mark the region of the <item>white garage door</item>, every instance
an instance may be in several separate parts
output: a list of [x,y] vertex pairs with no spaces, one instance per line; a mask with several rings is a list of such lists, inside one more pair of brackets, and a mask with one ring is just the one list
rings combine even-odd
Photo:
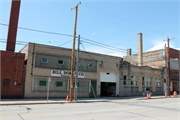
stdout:
[[117,74],[113,73],[100,73],[100,81],[103,82],[116,82],[117,80]]

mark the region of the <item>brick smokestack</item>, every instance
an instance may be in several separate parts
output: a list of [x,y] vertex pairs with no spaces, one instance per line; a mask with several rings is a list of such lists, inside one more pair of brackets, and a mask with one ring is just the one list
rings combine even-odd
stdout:
[[127,49],[127,56],[131,56],[131,49]]
[[142,43],[143,45],[142,40],[142,33],[138,33],[137,35],[138,43],[138,66],[143,66],[143,50]]
[[10,17],[9,21],[9,25],[7,38],[6,51],[10,51],[14,52],[15,50],[16,38],[17,32],[18,22],[19,16],[20,4],[21,0],[12,0],[11,7]]

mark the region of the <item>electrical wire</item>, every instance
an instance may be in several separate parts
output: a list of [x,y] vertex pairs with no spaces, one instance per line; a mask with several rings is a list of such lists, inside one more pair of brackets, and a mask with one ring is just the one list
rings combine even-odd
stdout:
[[[54,49],[65,49],[59,46],[61,46],[70,42],[70,41],[72,41],[72,40],[69,40],[69,41],[58,46],[47,46],[48,45],[45,46],[41,44],[36,43],[36,47],[40,47],[40,48],[48,48],[48,49],[53,49],[54,50]],[[27,44],[17,43],[17,42],[15,43],[14,42],[11,42],[12,40],[9,40],[9,42],[0,40],[0,42],[3,42],[3,43],[9,43],[9,44],[25,45],[26,46],[28,43],[30,43],[29,41]],[[33,44],[29,44],[29,46],[33,46]],[[50,48],[50,47],[54,47],[54,48]],[[31,43],[33,43],[31,42]],[[13,40],[14,41],[14,40]]]
[[92,58],[93,61],[94,60],[100,62],[102,61],[95,60],[95,59],[91,57],[87,51],[86,50],[82,43],[81,44],[81,45],[90,58]]
[[66,34],[60,33],[51,32],[39,30],[27,28],[14,26],[11,26],[7,24],[0,23],[0,25],[13,27],[17,27],[17,28],[31,31],[44,33],[49,34],[61,35],[64,36],[73,37],[73,35]]
[[118,50],[114,48],[107,47],[102,45],[97,45],[99,44],[92,43],[82,40],[81,41],[83,42],[94,45],[104,48],[116,51],[124,53],[126,53],[126,52]]
[[[113,49],[99,45],[92,43],[80,40],[83,42],[91,44],[104,48],[112,50],[113,50],[115,49]],[[49,48],[49,46],[43,46],[42,44],[36,43],[36,46],[39,47],[51,49],[58,49],[56,48]],[[154,58],[156,58],[158,57],[155,55],[159,55],[161,54],[151,54],[153,55],[144,56],[143,57],[143,58],[148,57],[153,58],[152,56],[154,56]],[[18,41],[17,40],[16,44],[21,45],[27,45],[25,44],[21,44],[24,43],[28,43],[30,42],[26,42]],[[52,46],[55,47],[59,47],[70,42],[71,41],[73,40],[70,40],[58,46]],[[117,50],[114,50],[120,52],[123,53],[121,52],[126,53],[126,52],[121,51]],[[0,41],[0,42],[7,43],[6,41]],[[159,56],[160,58],[164,56]],[[13,40],[8,40],[11,41],[15,41]],[[3,39],[1,40],[5,40],[7,39]],[[14,42],[11,43],[14,44]],[[10,41],[9,43],[11,44]],[[21,43],[17,43],[18,42],[19,42]],[[87,52],[86,49],[85,51]],[[61,49],[63,49],[62,47]]]
[[[98,42],[97,42],[93,40],[88,39],[83,37],[80,38],[87,41],[90,41],[94,43],[95,43],[109,47],[111,47],[111,48],[123,51],[127,51],[127,50],[120,48],[115,47],[108,45]],[[136,53],[138,52],[134,52],[132,53]]]
[[[123,53],[127,53],[126,52],[117,50],[112,48],[109,48],[105,46],[100,45],[93,43],[88,42],[81,40],[83,42],[97,46],[108,49],[116,51]],[[153,56],[156,57],[158,57],[154,55],[159,55],[161,54],[153,54],[153,55],[143,56],[143,58]],[[132,54],[131,58],[133,56]],[[164,56],[159,56],[162,57]],[[153,57],[151,57],[151,58],[152,58]]]
[[[38,32],[46,33],[51,34],[62,35],[66,36],[73,37],[73,35],[64,34],[60,33],[56,33],[50,32],[39,30],[31,29],[22,27],[18,27],[16,28],[27,30]],[[114,49],[119,49],[123,51],[127,51],[124,49],[123,49],[115,47],[101,43],[95,41],[82,37],[80,38],[82,39],[93,42],[104,45],[110,47],[112,47]],[[8,26],[10,25],[5,24],[1,23],[0,24],[1,25]],[[15,26],[9,26],[11,27],[17,27]],[[138,52],[133,52],[136,53]],[[77,36],[76,37],[77,39]]]
[[[58,49],[57,47],[59,47],[60,49],[64,49],[65,48],[60,48],[61,47],[58,46],[52,46],[55,48],[51,48],[48,46],[44,46],[40,44],[36,44],[36,47],[45,48],[51,49],[47,51],[50,51],[56,49]],[[117,58],[116,56],[111,56],[111,58],[105,58],[107,59],[115,62],[120,61],[120,58],[122,57]],[[93,58],[86,50],[82,43],[81,44],[82,46],[85,51],[85,53],[87,53],[89,57],[93,60],[97,61],[98,62],[102,62],[100,61],[99,61]],[[15,44],[20,45],[26,45],[28,44],[16,43]],[[9,44],[14,44],[14,43],[15,42],[10,42],[12,41],[8,42]],[[92,55],[95,56],[101,57],[97,54],[96,56],[96,52],[95,54]],[[7,42],[5,41],[1,41],[0,39],[0,42],[7,43]],[[29,46],[33,46],[33,44],[29,44]],[[71,40],[67,42],[65,43],[67,43],[71,41],[73,40]],[[63,44],[65,44],[64,42]],[[154,65],[153,63],[152,65]],[[113,58],[114,57],[116,58]]]

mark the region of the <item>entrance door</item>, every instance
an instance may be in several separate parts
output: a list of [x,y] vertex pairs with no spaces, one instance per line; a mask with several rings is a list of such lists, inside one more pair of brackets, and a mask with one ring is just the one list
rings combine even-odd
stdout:
[[97,81],[93,80],[95,81],[91,81],[91,86],[90,84],[91,89],[90,96],[91,98],[95,98],[95,95],[97,97],[96,91]]
[[177,86],[177,82],[173,82],[173,91],[178,91],[176,90]]

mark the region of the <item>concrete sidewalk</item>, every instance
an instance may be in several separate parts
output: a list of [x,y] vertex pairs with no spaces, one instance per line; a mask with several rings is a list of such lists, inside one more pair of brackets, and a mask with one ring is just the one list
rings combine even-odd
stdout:
[[[47,99],[43,98],[25,99],[1,99],[0,104],[2,106],[15,105],[19,105],[36,104],[53,104],[62,103],[60,104],[67,103],[80,103],[97,102],[110,102],[115,101],[132,100],[147,100],[146,96],[134,96],[130,97],[110,97],[94,98],[78,98],[78,100],[76,101],[73,100],[72,102],[68,101],[64,101],[67,99],[65,98],[49,98],[48,102]],[[170,97],[165,98],[164,96],[151,96],[151,99],[163,99],[163,98],[167,99]],[[169,98],[176,98],[180,97],[180,95],[177,95],[177,97],[172,96]]]

